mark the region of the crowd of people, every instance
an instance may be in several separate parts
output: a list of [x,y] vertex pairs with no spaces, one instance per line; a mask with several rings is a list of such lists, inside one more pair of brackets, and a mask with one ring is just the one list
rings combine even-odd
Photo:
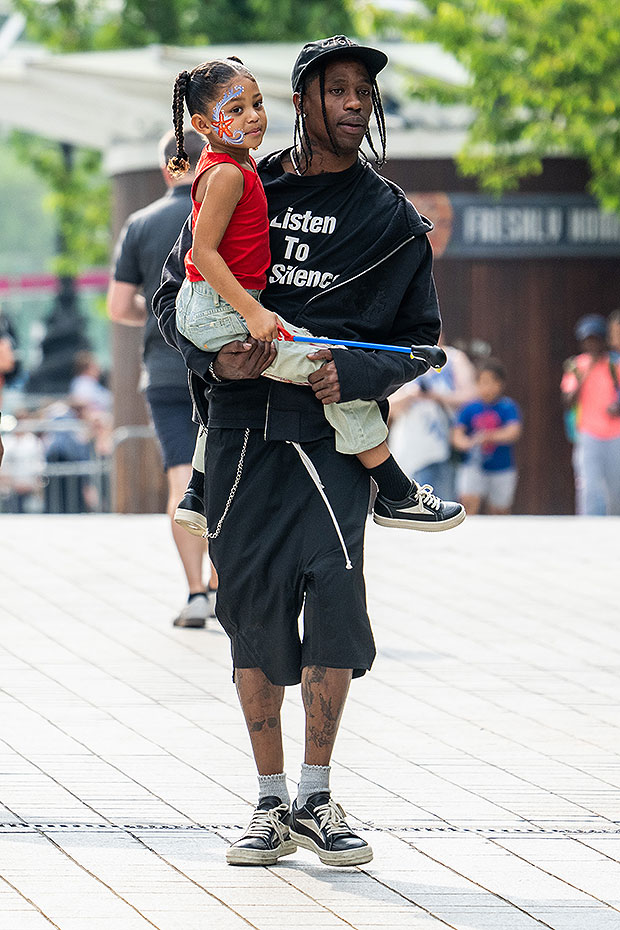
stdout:
[[399,390],[390,401],[391,423],[390,443],[411,474],[431,486],[443,497],[456,497],[464,506],[468,514],[510,514],[517,485],[517,471],[514,448],[521,435],[522,418],[519,406],[505,394],[507,375],[501,361],[492,357],[479,358],[453,346],[445,346],[447,362],[440,372],[431,370]]
[[[102,381],[102,371],[93,352],[83,350],[76,353],[72,380],[66,397],[49,400],[38,398],[30,406],[25,403],[15,409],[9,420],[10,428],[3,432],[4,459],[0,477],[0,513],[67,513],[98,512],[109,507],[109,484],[106,466],[112,453],[112,394]],[[88,467],[99,462],[100,469]],[[12,358],[15,365],[16,355],[13,351]],[[6,371],[7,376],[12,375],[12,369]]]

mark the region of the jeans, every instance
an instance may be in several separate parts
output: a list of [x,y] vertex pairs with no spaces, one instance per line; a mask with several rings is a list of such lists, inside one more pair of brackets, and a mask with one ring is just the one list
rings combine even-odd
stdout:
[[576,510],[579,515],[620,515],[620,437],[612,439],[599,439],[584,433],[578,433],[573,452],[573,462],[576,492]]
[[455,466],[450,459],[442,462],[434,463],[417,470],[413,476],[420,485],[429,484],[434,488],[434,493],[438,496],[445,500],[455,500],[455,484],[456,470]]

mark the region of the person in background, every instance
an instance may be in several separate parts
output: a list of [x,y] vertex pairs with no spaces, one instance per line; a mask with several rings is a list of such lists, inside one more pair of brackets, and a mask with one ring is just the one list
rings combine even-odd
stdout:
[[0,406],[2,402],[2,394],[5,382],[8,376],[12,375],[15,369],[16,363],[13,340],[9,327],[2,316],[0,316]]
[[6,436],[6,453],[3,472],[0,478],[0,490],[8,499],[8,508],[11,513],[29,513],[40,512],[42,508],[42,500],[43,476],[46,464],[45,448],[42,439],[28,428],[31,416],[28,410],[16,411],[17,427]]
[[488,358],[479,368],[477,379],[477,397],[459,411],[452,433],[452,441],[455,448],[466,456],[457,473],[457,493],[469,513],[478,514],[484,504],[489,514],[510,514],[513,502],[518,478],[514,457],[513,447],[520,437],[522,431],[520,410],[515,401],[505,395],[506,373],[503,365],[498,359]]
[[[16,361],[13,349],[13,342],[8,324],[4,317],[0,313],[0,408],[2,403],[2,394],[6,376],[12,374],[15,369]],[[2,462],[4,451],[1,434],[0,435],[0,465]]]
[[600,314],[589,314],[579,319],[575,328],[575,335],[581,346],[581,353],[565,362],[561,388],[564,405],[567,411],[573,411],[575,420],[573,459],[576,495],[576,510],[579,515],[620,515],[620,360],[607,349],[607,321]]
[[451,431],[457,411],[465,404],[474,398],[476,390],[476,374],[474,366],[463,350],[443,345],[448,361],[441,371],[431,370],[401,388],[390,398],[390,446],[395,457],[411,477],[415,474],[420,485],[430,485],[440,498],[453,500],[456,493],[456,464],[451,443]]
[[607,335],[609,347],[611,351],[620,354],[620,309],[616,309],[607,317]]
[[72,401],[93,411],[110,413],[112,408],[112,394],[101,382],[101,368],[94,354],[87,350],[81,350],[76,353],[74,360],[74,376],[70,383],[69,391]]
[[144,377],[147,400],[161,449],[168,486],[167,512],[170,518],[173,538],[183,566],[189,589],[188,600],[174,621],[176,627],[204,628],[208,618],[213,616],[217,576],[212,566],[208,589],[203,581],[203,564],[206,548],[205,539],[192,536],[174,522],[173,517],[178,501],[182,498],[191,475],[191,463],[198,429],[192,418],[192,403],[187,382],[187,370],[182,357],[164,341],[152,310],[152,298],[160,283],[162,267],[191,211],[191,190],[195,168],[205,142],[195,131],[186,133],[186,148],[190,162],[190,172],[180,180],[174,180],[164,167],[176,151],[176,138],[171,131],[160,140],[159,162],[168,191],[164,196],[129,217],[121,233],[115,252],[113,278],[109,286],[107,302],[109,316],[114,322],[129,326],[144,326]]

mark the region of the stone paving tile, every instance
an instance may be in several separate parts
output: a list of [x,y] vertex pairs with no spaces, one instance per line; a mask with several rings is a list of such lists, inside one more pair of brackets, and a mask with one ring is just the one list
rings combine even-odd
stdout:
[[[206,631],[173,630],[171,621],[184,597],[181,576],[164,517],[3,518],[0,538],[0,872],[22,895],[0,882],[0,914],[10,914],[9,930],[35,930],[55,924],[62,930],[211,930],[323,928],[497,930],[620,930],[620,631],[618,620],[620,577],[613,557],[620,521],[554,518],[470,519],[456,532],[433,537],[368,527],[368,593],[379,651],[373,674],[353,683],[333,766],[333,789],[375,851],[375,859],[362,869],[328,870],[304,850],[268,870],[227,868],[222,853],[249,818],[256,790],[249,743],[231,679],[228,641],[213,623]],[[287,765],[292,791],[302,756],[302,709],[297,691],[288,690],[284,708]],[[414,584],[413,566],[423,569],[424,584]]]

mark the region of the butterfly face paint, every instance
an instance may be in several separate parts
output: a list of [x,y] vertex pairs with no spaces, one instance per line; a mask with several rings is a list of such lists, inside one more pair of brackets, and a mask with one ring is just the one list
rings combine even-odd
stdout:
[[244,88],[240,85],[236,85],[227,90],[222,97],[217,103],[213,110],[213,119],[212,126],[218,133],[219,137],[233,144],[241,144],[244,140],[244,134],[242,130],[231,131],[230,127],[233,121],[233,118],[226,119],[221,113],[222,108],[231,100],[243,94]]

